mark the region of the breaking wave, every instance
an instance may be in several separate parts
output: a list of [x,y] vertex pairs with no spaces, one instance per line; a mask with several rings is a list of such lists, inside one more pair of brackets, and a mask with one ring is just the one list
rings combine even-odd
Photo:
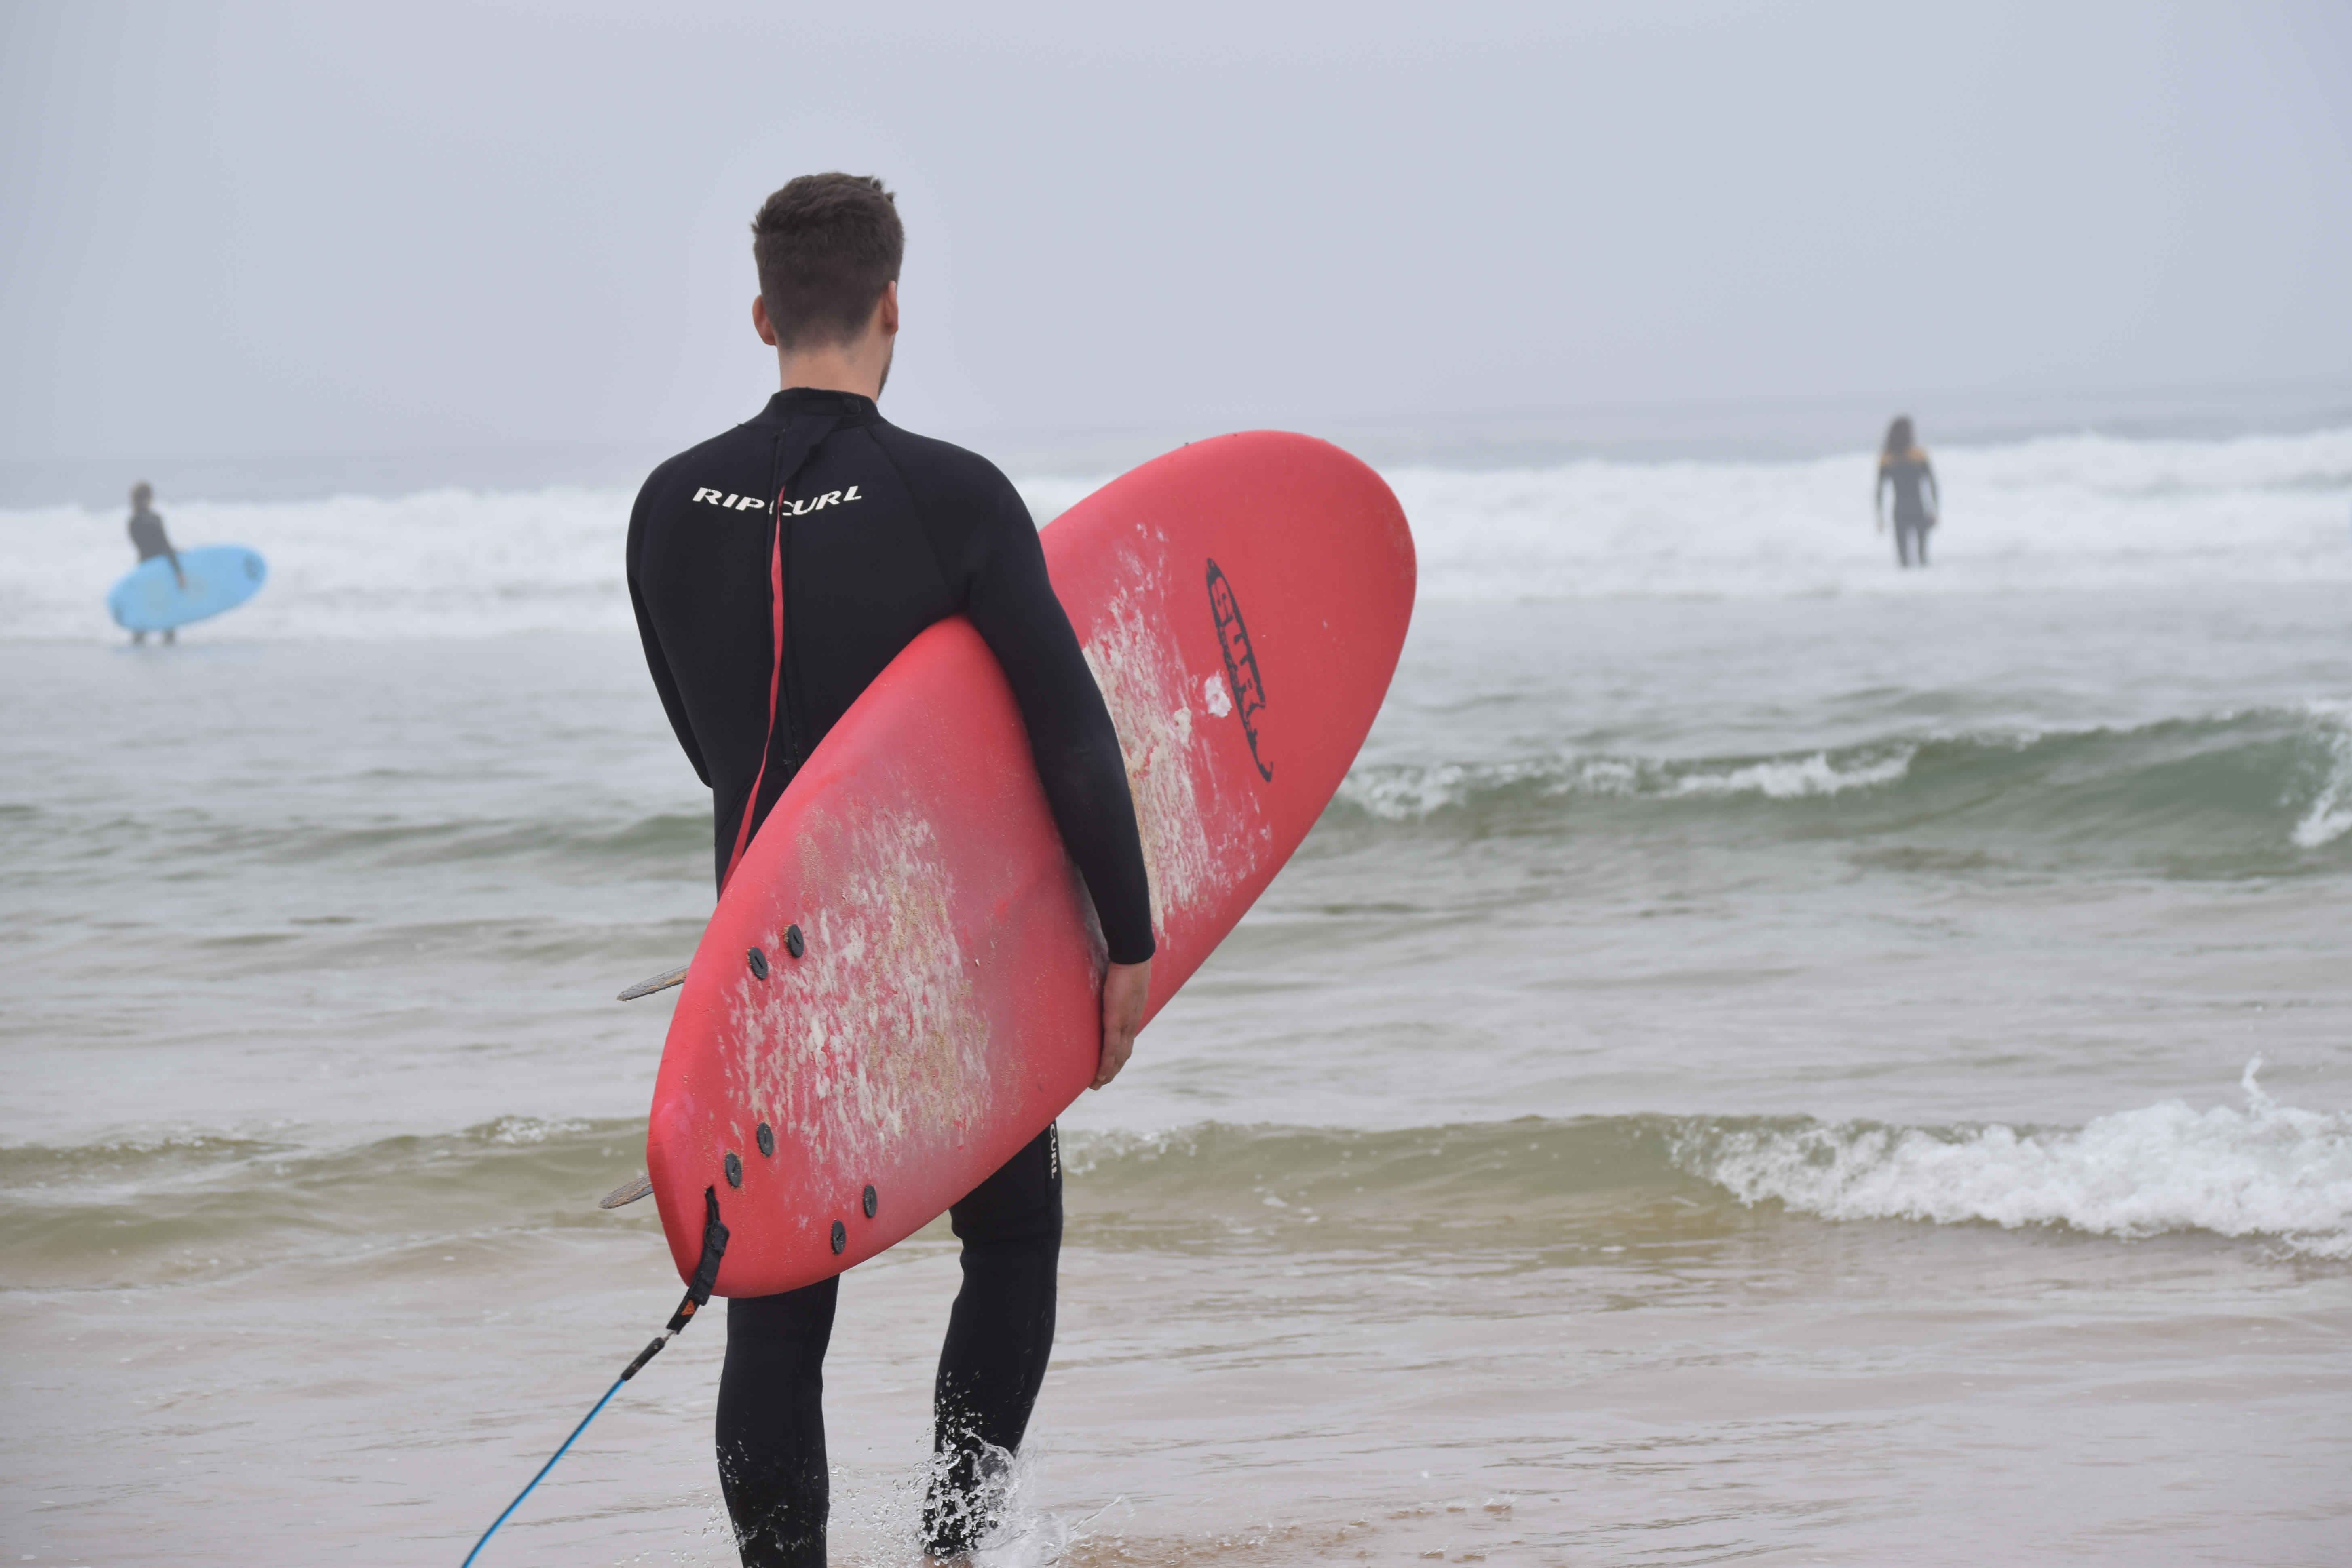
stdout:
[[[1624,1115],[1382,1129],[1203,1123],[1165,1132],[1072,1131],[1064,1142],[1074,1246],[1184,1251],[1355,1252],[1415,1258],[1475,1256],[1493,1263],[1604,1261],[1643,1246],[1712,1245],[1738,1234],[1765,1203],[1833,1222],[1875,1220],[2053,1227],[2124,1239],[2193,1232],[2262,1242],[2315,1260],[2352,1260],[2352,1115],[2280,1105],[2257,1084],[2258,1058],[2242,1077],[2243,1109],[2160,1102],[2063,1129],[1993,1124],[1938,1127],[1733,1116]],[[335,1151],[259,1139],[194,1137],[80,1147],[0,1147],[0,1243],[15,1264],[10,1289],[165,1284],[236,1271],[289,1257],[349,1258],[445,1247],[455,1238],[498,1248],[520,1234],[624,1226],[646,1235],[649,1260],[660,1257],[651,1204],[607,1214],[594,1201],[642,1168],[642,1121],[541,1121],[509,1116],[453,1134],[389,1138]],[[925,1235],[950,1246],[942,1224]]]
[[2300,710],[2269,710],[2117,729],[1951,735],[1753,756],[1669,758],[1591,753],[1472,764],[1360,763],[1342,785],[1329,822],[1434,831],[1546,833],[1602,824],[1608,812],[1676,810],[1857,839],[1899,830],[1910,839],[1949,835],[1954,844],[1994,853],[2037,842],[2078,856],[2118,855],[2186,875],[2294,870],[2352,835],[2352,706],[2316,702]]
[[2189,1232],[2265,1242],[2310,1259],[2352,1260],[2352,1115],[2282,1106],[2258,1086],[2259,1057],[2242,1077],[2242,1108],[2194,1109],[2177,1100],[2095,1118],[2079,1128],[1893,1126],[1795,1119],[1626,1116],[1371,1131],[1206,1126],[1153,1137],[1118,1134],[1073,1139],[1070,1167],[1097,1230],[1147,1237],[1218,1223],[1228,1237],[1278,1237],[1296,1248],[1312,1225],[1336,1247],[1386,1232],[1422,1248],[1467,1247],[1484,1228],[1487,1253],[1580,1244],[1607,1255],[1610,1244],[1724,1231],[1716,1205],[1771,1203],[1832,1221],[1871,1219],[2050,1227],[2126,1239]]
[[1581,462],[1551,468],[1475,472],[1409,468],[1388,474],[1415,527],[1425,599],[1505,602],[1649,596],[1769,598],[1841,594],[1915,594],[2352,579],[2352,429],[2220,441],[2134,440],[2080,435],[1936,452],[1947,521],[1937,532],[1937,572],[1905,574],[1888,571],[1890,547],[1872,529],[1873,458],[1863,453],[1803,462]]
[[2352,831],[2352,704],[2313,704],[2314,715],[2326,723],[2332,732],[2328,741],[2329,765],[2324,781],[2313,797],[2308,809],[2294,827],[2292,837],[2299,848],[2315,849],[2334,842]]
[[1900,1219],[1943,1224],[1986,1222],[2010,1228],[2045,1225],[2130,1239],[2186,1230],[2272,1240],[2307,1257],[2352,1259],[2352,1116],[2280,1107],[2258,1086],[2259,1056],[2242,1074],[2243,1110],[2217,1106],[2200,1111],[2177,1100],[2100,1117],[2077,1129],[2022,1130],[2000,1124],[1953,1129],[1893,1128],[1854,1123],[1739,1130],[1700,1124],[1676,1139],[1677,1161],[1749,1204],[1770,1200],[1832,1220]]
[[[1423,601],[1481,602],[1669,596],[1760,597],[2352,581],[2352,429],[2220,441],[2130,440],[2085,435],[1937,451],[1949,520],[1936,540],[1942,565],[1935,574],[1895,574],[1871,523],[1869,453],[1793,462],[1580,462],[1502,471],[1400,467],[1387,473],[1415,528]],[[443,638],[530,631],[627,632],[632,625],[620,558],[633,492],[624,489],[563,487],[519,491],[443,490],[235,504],[165,496],[168,526],[180,544],[247,543],[270,559],[270,584],[251,605],[196,635],[211,639]],[[111,640],[103,595],[131,564],[119,510],[58,506],[1,510],[0,638]],[[1036,517],[1045,521],[1097,486],[1100,476],[1037,475],[1021,483]]]
[[1490,764],[1366,765],[1354,770],[1343,784],[1340,798],[1378,817],[1394,821],[1416,820],[1510,795],[1559,798],[1579,795],[1668,800],[1752,795],[1774,801],[1826,795],[1895,783],[1906,775],[1918,748],[1910,742],[1746,760],[1678,760],[1607,755]]
[[[1683,758],[1598,753],[1471,763],[1358,763],[1318,827],[1314,853],[1342,852],[1397,837],[1651,831],[1661,816],[1728,832],[1905,844],[1967,852],[1974,864],[2090,859],[2188,876],[2263,875],[2340,868],[2352,849],[2352,704],[2315,704],[2122,729],[1893,739],[1770,754]],[[533,874],[607,885],[617,876],[698,876],[709,844],[707,817],[684,812],[634,816],[590,796],[525,815],[502,799],[470,817],[435,812],[429,800],[408,819],[387,814],[362,826],[291,812],[262,831],[232,804],[194,797],[172,810],[131,819],[111,805],[52,802],[19,807],[0,823],[11,843],[41,843],[54,864],[40,879],[133,849],[159,865],[326,865],[373,876],[464,865],[530,867]]]

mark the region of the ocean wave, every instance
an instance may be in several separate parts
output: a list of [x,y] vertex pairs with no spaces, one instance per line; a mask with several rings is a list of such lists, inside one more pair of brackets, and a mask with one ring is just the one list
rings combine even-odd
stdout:
[[1388,474],[1416,531],[1424,600],[1507,602],[1662,596],[1746,598],[2351,580],[2352,429],[2222,441],[2137,441],[2085,435],[1936,452],[1946,521],[1934,538],[1940,569],[1925,574],[1891,572],[1887,541],[1874,534],[1870,504],[1874,459],[1865,452],[1804,462],[1632,463],[1597,459],[1549,468],[1478,472],[1409,468]]
[[[1984,866],[2011,860],[2122,863],[2179,876],[2270,875],[2338,867],[2352,847],[2352,704],[2315,704],[2131,727],[1898,737],[1761,754],[1678,757],[1600,752],[1467,763],[1360,763],[1346,777],[1314,840],[1317,853],[1345,853],[1389,837],[1650,831],[1660,816],[1736,832],[1966,850]],[[695,873],[708,852],[708,818],[688,813],[638,814],[583,798],[561,815],[415,816],[359,824],[278,816],[264,828],[201,802],[131,819],[116,808],[57,803],[0,815],[0,848],[39,843],[44,869],[27,868],[28,886],[135,851],[158,865],[330,865],[373,873],[454,865],[525,865],[553,876],[608,882],[615,875]]]
[[49,804],[0,816],[0,849],[15,842],[42,844],[46,870],[24,870],[25,880],[76,874],[78,862],[113,859],[131,848],[159,862],[201,867],[210,875],[232,866],[332,866],[375,870],[463,864],[525,863],[600,879],[635,868],[667,875],[705,865],[710,843],[709,817],[696,813],[588,816],[596,802],[573,805],[572,816],[509,816],[488,810],[477,816],[428,816],[364,823],[306,820],[289,814],[261,824],[238,812],[237,805],[203,802],[135,816],[108,804],[89,810],[69,804]]
[[2352,1117],[2281,1107],[2259,1088],[2257,1056],[2242,1074],[2243,1110],[2218,1105],[2200,1111],[2177,1100],[2100,1117],[2077,1129],[2022,1130],[1999,1123],[1968,1128],[1895,1128],[1858,1123],[1740,1129],[1697,1123],[1677,1136],[1675,1157],[1687,1168],[1750,1204],[1771,1201],[1832,1220],[1900,1219],[1941,1224],[1990,1223],[2011,1228],[2042,1225],[2129,1239],[2183,1231],[2269,1240],[2305,1257],[2352,1259]]
[[[1770,1204],[1819,1219],[2050,1226],[2120,1239],[2192,1232],[2254,1241],[2316,1260],[2352,1260],[2352,1116],[2280,1106],[2256,1084],[2256,1064],[2246,1070],[2244,1110],[2160,1103],[2097,1118],[2078,1128],[1897,1126],[1789,1118],[1638,1114],[1376,1129],[1206,1122],[1162,1131],[1072,1131],[1064,1137],[1072,1244],[1101,1248],[1473,1258],[1496,1267],[1605,1261],[1637,1251],[1717,1246],[1753,1229],[1756,1205]],[[361,1258],[614,1225],[657,1232],[652,1205],[601,1212],[595,1199],[643,1168],[644,1121],[503,1118],[449,1135],[393,1137],[343,1149],[303,1149],[290,1141],[192,1136],[69,1148],[0,1149],[0,1243],[16,1289],[173,1283],[287,1258]]]
[[[270,581],[252,603],[196,636],[240,640],[432,639],[536,631],[629,632],[633,627],[621,557],[632,497],[626,491],[562,487],[509,493],[444,489],[395,497],[342,496],[307,501],[166,504],[167,521],[177,544],[240,543],[259,550],[270,562]],[[0,511],[0,542],[13,552],[16,567],[0,579],[0,635],[15,640],[118,639],[102,603],[107,590],[131,565],[117,513],[65,507]]]
[[508,1116],[446,1135],[390,1137],[343,1149],[308,1146],[296,1128],[277,1129],[268,1137],[182,1133],[65,1147],[23,1144],[0,1148],[0,1255],[10,1261],[9,1289],[170,1284],[299,1256],[315,1259],[369,1256],[463,1237],[481,1237],[614,1222],[593,1208],[594,1199],[642,1165],[645,1132],[642,1120],[598,1121]]
[[1890,784],[1906,776],[1917,746],[1895,743],[1753,759],[1682,761],[1635,756],[1601,755],[1485,764],[1360,764],[1344,780],[1339,797],[1377,817],[1399,822],[1418,820],[1500,796],[1564,797],[1580,795],[1632,799],[1679,800],[1751,795],[1774,801],[1824,796]]
[[2352,704],[2315,702],[2309,706],[2314,721],[2328,738],[2329,767],[2307,810],[2293,829],[2292,839],[2302,849],[2317,849],[2352,833]]
[[2072,858],[2117,856],[2182,876],[2296,871],[2328,857],[2352,830],[2352,708],[2315,704],[2124,728],[1950,734],[1761,755],[1680,758],[1586,754],[1473,763],[1361,763],[1346,778],[1328,821],[1412,831],[1538,834],[1605,826],[1610,811],[1678,811],[1819,836],[1872,838],[1893,833],[1994,853],[2040,847]]
[[2352,1260],[2352,1115],[2282,1106],[2259,1087],[2257,1057],[2242,1077],[2243,1110],[2168,1101],[2095,1118],[2080,1127],[1906,1126],[1780,1118],[1615,1116],[1383,1131],[1203,1125],[1156,1135],[1105,1134],[1070,1139],[1069,1167],[1097,1230],[1181,1233],[1188,1227],[1302,1243],[1302,1227],[1322,1224],[1333,1247],[1384,1231],[1442,1250],[1591,1247],[1731,1234],[1723,1201],[1746,1208],[1768,1202],[1824,1219],[2046,1226],[2133,1241],[2165,1234],[2203,1234],[2264,1243],[2312,1259]]
[[1379,1232],[1439,1250],[1587,1247],[1730,1235],[1724,1202],[1746,1208],[1769,1201],[1817,1217],[2053,1227],[2124,1239],[2197,1233],[2263,1242],[2312,1259],[2352,1259],[2352,1115],[2284,1107],[2259,1087],[2257,1058],[2241,1079],[2245,1108],[2193,1109],[2176,1100],[2109,1114],[2075,1128],[1898,1126],[1782,1118],[1616,1116],[1374,1131],[1206,1124],[1154,1135],[1104,1133],[1069,1140],[1068,1165],[1094,1228],[1155,1240],[1191,1230],[1305,1244],[1304,1226],[1322,1226],[1325,1246],[1343,1246]]
[[[1799,463],[1580,461],[1503,471],[1402,467],[1387,471],[1416,532],[1423,601],[1482,602],[1696,595],[1740,598],[2315,581],[2352,583],[2352,429],[2221,441],[2137,441],[2086,436],[1937,451],[1948,511],[1935,574],[1895,574],[1871,524],[1872,456],[1863,452]],[[268,587],[233,617],[194,635],[234,639],[445,638],[535,631],[628,632],[633,625],[620,562],[632,491],[573,487],[510,492],[446,490],[237,504],[165,497],[169,525],[181,544],[239,542],[260,550],[272,563]],[[118,511],[50,506],[0,510],[0,542],[13,566],[0,580],[0,638],[113,640],[102,598],[130,564]],[[1036,517],[1045,521],[1099,485],[1103,475],[1034,475],[1020,481]]]
[[264,1138],[166,1132],[149,1137],[112,1139],[78,1146],[0,1145],[0,1192],[27,1199],[53,1189],[65,1194],[109,1187],[142,1188],[181,1180],[202,1180],[222,1168],[293,1152],[292,1145]]

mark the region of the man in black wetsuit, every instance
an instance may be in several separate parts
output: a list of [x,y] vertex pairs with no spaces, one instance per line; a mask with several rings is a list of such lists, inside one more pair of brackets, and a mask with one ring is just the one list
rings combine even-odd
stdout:
[[1883,445],[1874,498],[1879,532],[1886,529],[1885,499],[1892,492],[1899,566],[1927,568],[1928,534],[1936,525],[1940,506],[1940,495],[1929,458],[1916,442],[1914,423],[1908,416],[1892,420]]
[[[1066,845],[1090,891],[1108,945],[1098,1089],[1126,1062],[1143,1012],[1153,946],[1145,868],[1117,733],[1048,579],[1033,521],[1013,487],[982,458],[893,427],[876,410],[898,329],[902,226],[880,182],[835,174],[799,177],[768,198],[752,225],[761,289],[753,326],[778,353],[782,389],[754,418],[662,464],[640,490],[627,538],[627,577],[652,677],[679,742],[714,797],[714,866],[720,887],[800,764],[865,688],[919,632],[945,616],[967,615],[1000,660],[1024,714],[1040,777]],[[1022,1437],[1052,1346],[1061,1212],[1058,1146],[1051,1128],[950,1210],[963,1267],[934,1386],[937,1465],[924,1512],[925,1549],[939,1559],[969,1554],[990,1521],[991,1480]],[[835,1308],[836,1280],[777,1296],[731,1300],[716,1426],[721,1484],[746,1565],[822,1568],[828,1476],[821,1410],[822,1366]]]
[[[133,510],[127,525],[130,539],[142,563],[160,556],[169,561],[178,584],[184,590],[185,577],[176,552],[169,542],[161,517],[152,510],[152,488],[143,480],[134,484],[129,495]],[[163,633],[164,642],[174,641],[174,632],[167,628]],[[145,632],[134,631],[133,642],[144,643]]]

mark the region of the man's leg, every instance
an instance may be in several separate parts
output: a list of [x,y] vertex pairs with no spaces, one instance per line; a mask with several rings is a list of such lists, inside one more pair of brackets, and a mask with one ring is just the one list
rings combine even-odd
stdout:
[[822,1409],[823,1363],[835,1316],[838,1284],[836,1278],[787,1294],[728,1300],[728,1343],[717,1408],[717,1447],[722,1488],[745,1568],[824,1568],[828,1480]]
[[1045,1374],[1054,1335],[1058,1255],[1063,1216],[1057,1136],[1050,1127],[950,1210],[952,1227],[962,1243],[962,1283],[953,1307],[935,1386],[935,1450],[939,1463],[924,1510],[926,1549],[935,1556],[952,1557],[971,1552],[995,1520],[992,1481],[1000,1481],[1001,1453],[1017,1450]]

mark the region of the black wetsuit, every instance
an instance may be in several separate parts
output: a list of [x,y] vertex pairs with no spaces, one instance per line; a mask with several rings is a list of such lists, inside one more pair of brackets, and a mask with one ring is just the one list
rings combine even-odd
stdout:
[[[652,676],[679,741],[714,796],[714,858],[719,884],[801,763],[873,679],[919,631],[949,615],[967,614],[1002,663],[1024,715],[1045,795],[1093,900],[1113,963],[1139,963],[1153,952],[1144,863],[1116,731],[1047,576],[1033,521],[1009,480],[975,454],[896,429],[861,395],[795,388],[776,395],[759,416],[661,465],[644,485],[633,513],[626,549],[629,586]],[[970,1549],[983,1524],[972,1498],[991,1449],[1018,1445],[1051,1348],[1061,1214],[1058,1159],[1050,1129],[950,1211],[963,1250],[964,1282],[953,1307],[934,1394],[940,1469],[926,1513],[928,1549],[943,1554]],[[827,1489],[820,1394],[836,1286],[829,1281],[777,1297],[732,1300],[717,1424],[721,1480],[746,1564],[823,1564]],[[778,673],[771,578],[781,580],[784,647]]]
[[142,508],[134,511],[128,522],[128,534],[142,563],[159,557],[170,560],[175,574],[181,571],[176,552],[168,539],[160,515]]
[[1925,452],[1916,447],[1903,454],[1885,453],[1881,457],[1875,494],[1882,495],[1889,486],[1894,489],[1895,521],[1899,563],[1905,567],[1927,564],[1927,534],[1934,525],[1940,498],[1932,468]]
[[[160,557],[169,562],[176,582],[184,589],[185,576],[175,551],[169,542],[160,515],[136,503],[127,526],[130,540],[138,552],[141,563]],[[168,627],[161,634],[166,643],[175,642],[175,629]],[[147,634],[144,630],[133,630],[133,642],[143,644]]]

